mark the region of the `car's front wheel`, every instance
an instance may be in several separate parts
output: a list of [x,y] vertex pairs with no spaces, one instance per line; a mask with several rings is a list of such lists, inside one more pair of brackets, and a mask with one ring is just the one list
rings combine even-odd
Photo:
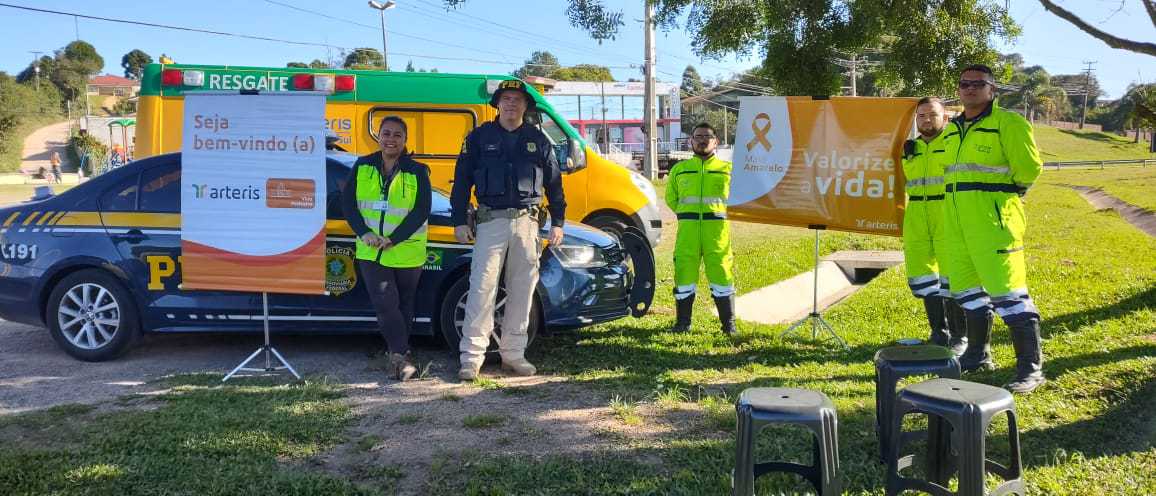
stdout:
[[46,322],[53,339],[70,355],[80,360],[94,362],[111,360],[126,352],[135,341],[139,333],[139,317],[135,303],[122,283],[109,273],[95,269],[86,269],[67,276],[57,284],[50,295],[45,315]]
[[[449,288],[441,304],[439,322],[441,333],[447,344],[452,349],[459,349],[464,327],[466,303],[469,286],[469,278],[467,273],[456,280]],[[504,314],[506,295],[504,289],[499,288],[496,298],[494,314],[494,330],[491,336],[488,351],[493,352],[497,351],[500,338],[502,318]],[[536,301],[531,306],[529,322],[527,332],[528,336],[527,347],[532,344],[541,325],[540,308]]]

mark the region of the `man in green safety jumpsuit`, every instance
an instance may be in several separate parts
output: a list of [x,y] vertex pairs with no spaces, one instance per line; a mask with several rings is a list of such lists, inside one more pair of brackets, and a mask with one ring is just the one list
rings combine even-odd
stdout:
[[994,368],[989,345],[994,310],[1010,328],[1016,359],[1015,378],[1004,387],[1015,393],[1029,393],[1045,382],[1038,309],[1028,294],[1024,245],[1026,222],[1022,196],[1042,172],[1042,165],[1030,123],[1019,115],[1000,108],[994,102],[995,87],[991,69],[982,65],[973,65],[963,69],[959,83],[959,95],[965,111],[953,120],[943,136],[950,164],[945,170],[944,220],[948,250],[945,264],[953,297],[965,311],[969,346],[960,360],[963,371]]
[[939,262],[946,250],[943,225],[944,171],[947,156],[943,140],[943,132],[947,122],[945,110],[941,100],[935,97],[925,97],[917,103],[916,120],[919,137],[905,142],[902,165],[906,181],[907,202],[903,224],[904,257],[909,286],[914,296],[923,301],[931,330],[929,342],[950,348],[957,356],[962,355],[967,346],[962,310],[949,296],[949,282],[939,271]]
[[703,123],[693,127],[691,138],[695,157],[676,163],[669,172],[665,201],[678,217],[678,228],[674,252],[676,319],[672,332],[684,332],[689,331],[700,265],[705,263],[706,274],[724,333],[733,335],[736,331],[734,316],[735,287],[732,269],[733,263],[726,212],[726,205],[729,194],[732,164],[715,156],[718,140],[716,132],[709,124]]

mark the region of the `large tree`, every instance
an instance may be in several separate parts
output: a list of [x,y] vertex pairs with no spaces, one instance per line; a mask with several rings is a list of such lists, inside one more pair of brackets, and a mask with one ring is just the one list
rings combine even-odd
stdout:
[[55,52],[53,57],[43,56],[37,61],[31,64],[17,76],[17,80],[23,83],[35,79],[35,65],[40,67],[40,79],[43,85],[45,81],[51,82],[66,99],[77,99],[86,89],[88,77],[98,73],[104,67],[104,61],[91,44],[78,40],[70,43],[63,48]]
[[347,55],[343,63],[343,68],[349,69],[389,70],[385,65],[384,58],[381,52],[373,48],[356,48]]
[[[1121,49],[1152,56],[1156,56],[1156,43],[1127,39],[1102,30],[1070,11],[1061,7],[1051,0],[1040,0],[1041,5],[1048,11],[1073,25],[1088,34],[1103,42],[1112,48]],[[1150,18],[1154,29],[1156,29],[1156,0],[1140,0]],[[1124,7],[1124,0],[1120,0],[1120,8]],[[1098,6],[1097,9],[1105,9]]]
[[[891,52],[877,72],[881,86],[901,87],[904,94],[952,94],[959,69],[971,63],[994,63],[998,54],[992,47],[993,38],[1014,39],[1020,30],[1008,14],[1005,2],[994,0],[792,0],[734,2],[714,0],[646,0],[656,4],[658,21],[665,29],[675,28],[683,12],[690,12],[686,27],[693,35],[693,45],[697,54],[707,58],[755,54],[763,58],[758,73],[772,82],[778,94],[830,95],[839,93],[843,78],[839,67],[831,63],[839,52],[858,53],[863,49],[885,47]],[[621,13],[606,9],[603,0],[569,0],[568,14],[572,25],[585,29],[597,40],[612,39],[624,24]],[[444,0],[450,8],[468,0]]]
[[682,97],[694,96],[700,94],[704,91],[704,86],[700,75],[693,65],[687,65],[682,75],[682,82],[680,88]]
[[551,77],[555,71],[561,68],[558,59],[554,55],[547,51],[534,51],[529,59],[525,61],[524,65],[513,73],[517,78],[524,78],[528,76]]
[[607,67],[588,64],[580,64],[570,67],[564,67],[557,70],[549,77],[562,81],[583,81],[610,82],[615,81],[610,71]]
[[138,49],[134,49],[123,56],[121,62],[121,66],[124,70],[125,77],[136,80],[140,80],[143,74],[144,66],[153,62],[153,58],[146,53]]

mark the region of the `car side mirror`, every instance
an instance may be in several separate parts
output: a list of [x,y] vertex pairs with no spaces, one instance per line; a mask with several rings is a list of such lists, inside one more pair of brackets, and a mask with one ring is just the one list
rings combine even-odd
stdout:
[[565,158],[561,163],[563,172],[567,174],[576,172],[586,168],[587,164],[585,147],[577,140],[571,139],[569,143],[568,153],[566,154]]

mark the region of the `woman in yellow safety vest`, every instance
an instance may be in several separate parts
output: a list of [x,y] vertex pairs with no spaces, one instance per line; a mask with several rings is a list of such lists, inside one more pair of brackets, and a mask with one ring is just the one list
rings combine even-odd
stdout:
[[380,151],[357,158],[342,191],[342,205],[345,217],[357,237],[355,255],[361,275],[377,315],[379,329],[386,341],[389,351],[390,373],[398,380],[409,380],[418,371],[410,360],[408,339],[413,319],[415,297],[423,265],[426,259],[427,232],[431,201],[431,191],[428,166],[413,159],[406,149],[407,125],[399,116],[387,116],[379,126],[378,139]]

